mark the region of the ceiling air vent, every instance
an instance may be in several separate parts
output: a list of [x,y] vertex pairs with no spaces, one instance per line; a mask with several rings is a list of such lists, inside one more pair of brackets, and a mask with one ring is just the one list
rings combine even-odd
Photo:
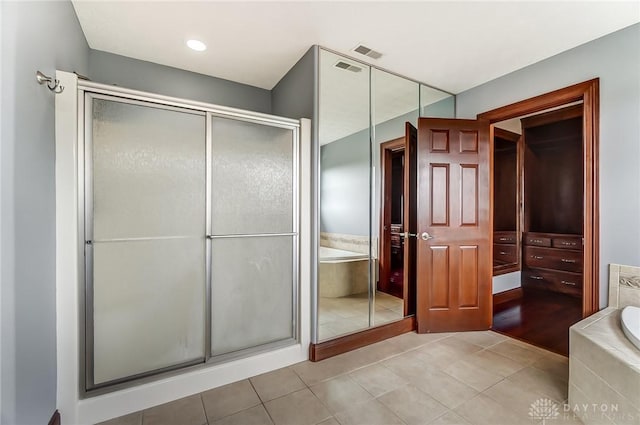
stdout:
[[363,55],[370,57],[374,59],[379,59],[382,55],[382,54],[367,47],[361,44],[356,47],[352,50]]
[[341,69],[347,70],[353,72],[361,72],[362,68],[358,66],[342,61],[338,61],[334,66]]

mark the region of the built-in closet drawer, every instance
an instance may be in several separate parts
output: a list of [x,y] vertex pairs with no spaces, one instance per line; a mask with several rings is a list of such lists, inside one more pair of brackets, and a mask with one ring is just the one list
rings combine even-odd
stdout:
[[552,247],[557,248],[571,249],[578,250],[582,250],[583,245],[581,236],[558,236],[552,238]]
[[509,244],[493,244],[493,258],[494,262],[500,264],[505,263],[513,263],[517,262],[517,246]]
[[581,251],[573,251],[562,249],[524,246],[524,261],[526,266],[536,268],[543,268],[554,269],[573,272],[582,272],[582,261],[583,255]]
[[402,240],[401,233],[403,232],[403,228],[402,224],[391,224],[390,226],[391,238],[390,236],[391,243],[391,247],[396,249],[400,249],[402,246]]
[[494,232],[494,244],[516,244],[517,240],[517,237],[516,232],[510,231],[496,231],[498,232]]
[[545,233],[529,232],[525,232],[523,235],[523,245],[535,246],[559,248],[578,250],[582,250],[583,242],[583,237],[580,235]]
[[582,294],[583,279],[580,273],[563,272],[554,270],[538,269],[528,269],[523,271],[522,278],[524,286],[535,289],[540,289],[563,293],[580,297]]
[[526,245],[532,246],[551,247],[551,237],[545,235],[541,235],[533,233],[523,233],[523,244]]

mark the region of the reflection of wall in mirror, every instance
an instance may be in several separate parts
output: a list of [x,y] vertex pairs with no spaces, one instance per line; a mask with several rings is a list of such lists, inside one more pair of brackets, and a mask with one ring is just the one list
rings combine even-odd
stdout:
[[[321,197],[320,216],[321,232],[369,236],[369,129],[367,128],[343,138],[321,146],[321,164],[320,191]],[[378,144],[404,136],[405,122],[410,121],[415,125],[418,110],[416,110],[375,126],[375,137]],[[380,186],[379,181],[379,148],[372,149],[373,159],[373,167],[375,175],[375,192],[373,206],[373,223],[378,223],[379,195]],[[377,236],[378,230],[376,224],[372,227],[373,237]]]
[[422,110],[421,117],[442,118],[455,118],[455,96],[450,96],[431,104],[426,105],[422,105]]
[[[330,143],[321,146],[321,166],[320,189],[321,200],[320,211],[320,232],[369,236],[369,128],[355,133]],[[371,229],[373,238],[377,238],[379,231],[378,226],[380,203],[380,153],[378,144],[404,136],[406,121],[417,125],[418,110],[410,112],[376,125],[374,135],[376,142],[373,151],[374,188]],[[429,105],[422,105],[423,116],[438,117],[454,117],[454,97],[450,96]]]
[[369,236],[369,130],[366,129],[333,142],[321,146],[320,163],[320,224],[321,232],[365,236]]

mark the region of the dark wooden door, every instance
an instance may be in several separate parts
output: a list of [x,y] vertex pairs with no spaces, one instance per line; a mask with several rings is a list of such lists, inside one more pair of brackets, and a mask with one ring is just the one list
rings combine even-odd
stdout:
[[420,118],[418,129],[418,194],[417,217],[418,226],[417,251],[417,310],[418,333],[490,329],[492,320],[492,278],[490,178],[490,146],[488,121],[451,119]]
[[[417,233],[417,173],[418,131],[411,123],[407,122],[405,128],[405,151],[404,174],[405,187],[404,188],[404,226],[406,234],[408,235]],[[404,241],[403,294],[405,316],[415,314],[416,308],[416,238],[412,237],[406,237]]]

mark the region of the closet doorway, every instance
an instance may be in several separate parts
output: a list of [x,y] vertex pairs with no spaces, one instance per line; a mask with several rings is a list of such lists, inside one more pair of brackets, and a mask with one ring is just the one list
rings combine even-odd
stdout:
[[477,117],[490,121],[493,144],[493,266],[494,284],[493,329],[511,336],[564,355],[568,355],[568,327],[598,310],[599,277],[598,268],[598,148],[598,83],[596,79],[487,112]]

